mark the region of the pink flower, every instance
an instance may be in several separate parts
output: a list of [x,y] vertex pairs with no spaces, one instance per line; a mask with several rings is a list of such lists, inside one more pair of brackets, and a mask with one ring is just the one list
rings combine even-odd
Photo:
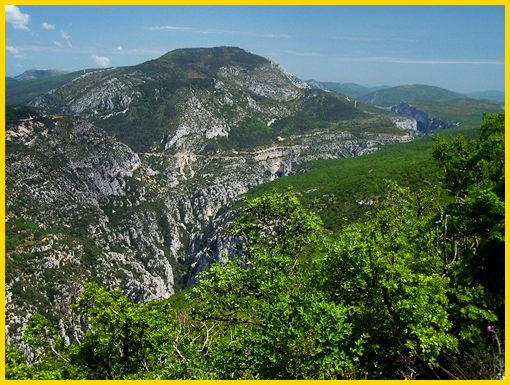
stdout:
[[487,326],[487,330],[490,334],[490,332],[494,332],[494,330],[495,330],[493,325],[489,325]]

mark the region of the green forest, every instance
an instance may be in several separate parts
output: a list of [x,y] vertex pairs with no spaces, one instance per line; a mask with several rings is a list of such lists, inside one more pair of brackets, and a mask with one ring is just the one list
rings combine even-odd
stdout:
[[198,275],[196,285],[167,299],[136,303],[125,297],[121,290],[107,290],[93,283],[86,284],[81,297],[72,310],[84,331],[71,341],[62,339],[57,324],[36,313],[23,331],[22,346],[6,346],[6,375],[8,379],[501,379],[504,375],[504,188],[504,114],[486,114],[477,136],[468,139],[459,134],[452,141],[438,136],[433,139],[430,162],[437,168],[438,178],[417,188],[388,180],[384,182],[384,194],[356,220],[334,221],[336,226],[326,226],[312,205],[303,205],[293,191],[273,191],[244,199],[229,230],[238,240],[236,255],[224,264],[217,263]]

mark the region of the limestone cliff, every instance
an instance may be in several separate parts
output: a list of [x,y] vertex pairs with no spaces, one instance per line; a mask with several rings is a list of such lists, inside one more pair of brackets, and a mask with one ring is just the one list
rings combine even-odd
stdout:
[[8,111],[6,132],[7,236],[6,271],[6,325],[9,338],[18,341],[21,328],[35,311],[59,321],[63,335],[75,339],[81,330],[70,305],[77,298],[84,282],[95,281],[108,288],[121,288],[131,297],[141,301],[167,297],[184,286],[193,284],[195,274],[208,267],[212,260],[226,260],[234,243],[225,230],[232,219],[231,205],[252,187],[292,173],[296,165],[309,160],[357,156],[376,151],[381,145],[412,140],[407,126],[398,127],[392,115],[363,111],[339,96],[319,90],[313,90],[273,62],[236,48],[221,47],[213,49],[179,50],[138,66],[104,70],[88,73],[32,101],[38,109],[12,109]]

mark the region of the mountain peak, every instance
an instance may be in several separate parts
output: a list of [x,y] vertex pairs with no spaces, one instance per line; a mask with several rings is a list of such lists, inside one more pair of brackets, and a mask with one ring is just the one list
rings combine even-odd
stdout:
[[236,65],[252,69],[261,65],[269,63],[269,60],[260,56],[251,53],[243,49],[237,47],[233,47],[221,46],[223,47],[199,48],[193,48],[177,49],[169,52],[160,57],[158,61],[170,62],[175,64],[189,66],[191,65],[197,67],[215,69],[227,65]]
[[19,80],[30,80],[39,79],[57,76],[66,74],[69,72],[65,71],[56,69],[41,70],[37,69],[29,69],[21,74],[14,77],[14,79]]

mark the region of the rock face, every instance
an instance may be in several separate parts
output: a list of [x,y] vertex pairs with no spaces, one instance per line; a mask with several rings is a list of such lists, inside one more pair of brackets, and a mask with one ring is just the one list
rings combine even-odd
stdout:
[[108,288],[122,288],[129,296],[140,301],[167,297],[179,289],[193,284],[196,273],[208,267],[212,260],[225,261],[235,244],[225,230],[232,219],[231,205],[252,187],[292,173],[297,164],[309,160],[356,156],[373,152],[381,145],[412,140],[405,129],[396,134],[392,117],[364,113],[327,92],[313,90],[272,62],[236,48],[175,50],[157,60],[137,66],[89,73],[30,103],[50,111],[9,110],[6,131],[7,225],[6,286],[6,328],[10,340],[19,342],[20,330],[34,312],[40,312],[55,320],[61,319],[60,329],[67,338],[76,338],[80,331],[79,323],[69,305],[77,298],[84,282],[95,281]]
[[418,124],[417,119],[413,118],[402,117],[400,118],[396,118],[392,119],[392,120],[395,125],[403,130],[413,131],[417,131],[418,129]]
[[436,129],[444,129],[453,127],[458,126],[458,123],[451,121],[442,120],[437,118],[430,117],[428,113],[417,108],[405,102],[402,102],[397,105],[392,107],[391,110],[399,114],[413,117],[416,121],[416,130],[423,132],[427,132]]
[[[32,115],[7,125],[6,136],[6,178],[7,182],[6,217],[8,239],[6,264],[7,316],[6,325],[9,332],[25,322],[28,315],[36,311],[56,316],[59,311],[70,312],[69,305],[78,294],[84,282],[93,280],[101,282],[110,287],[126,285],[130,287],[144,280],[148,292],[154,297],[173,292],[173,274],[167,258],[162,250],[164,246],[160,231],[156,229],[157,218],[150,212],[133,215],[131,223],[133,239],[140,233],[137,248],[123,247],[118,239],[124,237],[129,243],[128,228],[120,230],[112,215],[108,216],[105,211],[141,205],[144,200],[144,189],[129,182],[141,166],[141,159],[129,147],[113,139],[86,121],[67,118],[51,118],[39,115]],[[150,265],[144,267],[143,260],[151,260]]]

